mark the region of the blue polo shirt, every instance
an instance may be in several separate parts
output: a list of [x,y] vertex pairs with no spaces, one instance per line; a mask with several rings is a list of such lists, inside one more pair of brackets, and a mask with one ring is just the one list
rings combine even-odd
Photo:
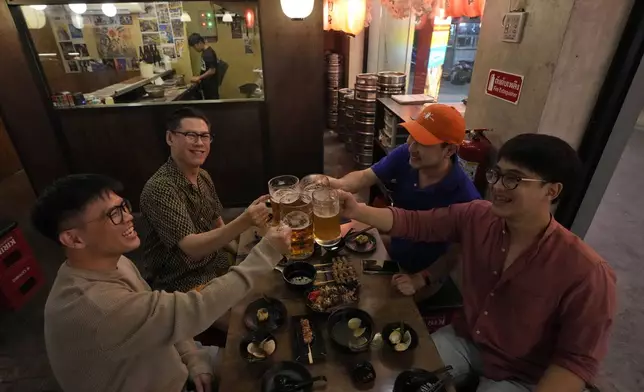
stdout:
[[[480,199],[480,195],[473,183],[461,168],[454,157],[452,168],[448,174],[439,182],[424,188],[418,188],[418,170],[412,168],[409,163],[410,154],[408,149],[408,145],[404,144],[396,148],[385,157],[372,166],[372,170],[391,192],[391,196],[395,207],[411,210],[427,210],[437,208],[446,207],[452,204],[469,202],[476,199]],[[392,238],[390,254],[393,260],[398,261],[403,269],[410,273],[416,273],[428,267],[442,255],[447,249],[449,243],[437,242],[428,243],[416,242],[400,238]]]

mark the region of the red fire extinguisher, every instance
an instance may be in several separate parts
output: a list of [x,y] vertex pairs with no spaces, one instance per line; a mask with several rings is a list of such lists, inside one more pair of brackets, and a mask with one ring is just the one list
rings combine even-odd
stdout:
[[491,131],[493,129],[470,129],[466,131],[466,138],[461,144],[457,154],[459,163],[466,173],[474,183],[481,196],[484,198],[487,188],[486,172],[492,163],[491,161],[494,153],[494,148],[491,142],[483,133]]

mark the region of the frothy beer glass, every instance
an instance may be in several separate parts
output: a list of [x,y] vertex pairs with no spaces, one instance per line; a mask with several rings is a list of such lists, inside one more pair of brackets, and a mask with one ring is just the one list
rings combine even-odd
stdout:
[[280,205],[279,200],[288,192],[298,189],[299,181],[297,177],[290,175],[283,175],[272,178],[268,183],[273,218],[272,223],[273,226],[277,226],[281,220],[280,211]]
[[314,230],[315,240],[320,246],[332,246],[340,242],[341,237],[339,196],[337,191],[332,189],[317,189],[313,193]]
[[321,189],[325,189],[330,188],[330,182],[327,176],[319,174],[312,174],[304,177],[300,182],[300,187],[302,191],[312,197],[312,193],[316,190]]
[[289,259],[296,260],[302,260],[311,257],[314,251],[314,246],[312,212],[312,201],[310,196],[296,189],[292,189],[285,192],[279,201],[281,216],[282,214],[281,222],[292,229],[291,244],[291,253]]

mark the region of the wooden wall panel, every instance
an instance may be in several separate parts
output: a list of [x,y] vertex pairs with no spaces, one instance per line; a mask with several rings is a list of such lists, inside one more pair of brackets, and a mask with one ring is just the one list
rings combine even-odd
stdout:
[[183,106],[192,106],[202,111],[209,117],[215,137],[210,154],[203,167],[211,174],[222,202],[227,207],[245,205],[267,191],[263,170],[262,137],[262,126],[260,121],[263,102],[250,101],[246,102],[216,103],[187,103],[183,105],[161,105],[67,109],[59,110],[65,143],[68,147],[74,172],[90,172],[108,175],[122,182],[125,187],[124,194],[137,207],[142,188],[147,180],[166,160],[169,155],[169,149],[165,142],[165,118],[174,110]]
[[40,192],[57,177],[67,174],[69,169],[60,146],[52,120],[50,109],[45,103],[47,98],[44,93],[42,81],[32,73],[32,63],[23,50],[22,41],[6,2],[0,0],[0,52],[2,56],[0,63],[0,114],[10,137],[36,193]]
[[316,0],[313,14],[301,21],[294,21],[285,16],[278,0],[259,0],[259,19],[262,36],[263,69],[269,129],[270,174],[292,174],[300,176],[323,170],[323,135],[325,119],[324,104],[324,66],[323,9],[321,0]]
[[4,126],[0,118],[0,181],[12,175],[22,169],[22,166],[16,152]]

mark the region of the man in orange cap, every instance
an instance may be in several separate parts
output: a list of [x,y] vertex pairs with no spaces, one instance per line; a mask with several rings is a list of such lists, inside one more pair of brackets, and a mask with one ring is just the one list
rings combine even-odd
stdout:
[[[369,169],[353,172],[340,179],[330,178],[332,187],[354,193],[374,185],[380,180],[391,192],[391,196],[394,206],[410,210],[426,210],[448,206],[452,204],[467,202],[481,198],[475,186],[456,161],[456,153],[465,136],[465,121],[461,114],[451,106],[440,104],[432,104],[425,107],[415,119],[401,124],[409,133],[407,143],[396,148]],[[440,242],[427,243],[415,242],[401,238],[392,238],[389,248],[389,253],[393,260],[397,261],[406,273],[394,276],[393,282],[403,294],[412,295],[431,282],[435,288],[437,282],[432,282],[432,275],[444,275],[444,273],[433,274],[428,268],[438,259],[446,253],[449,244]],[[435,268],[443,268],[453,263],[453,257],[444,257],[442,263],[436,263]]]

